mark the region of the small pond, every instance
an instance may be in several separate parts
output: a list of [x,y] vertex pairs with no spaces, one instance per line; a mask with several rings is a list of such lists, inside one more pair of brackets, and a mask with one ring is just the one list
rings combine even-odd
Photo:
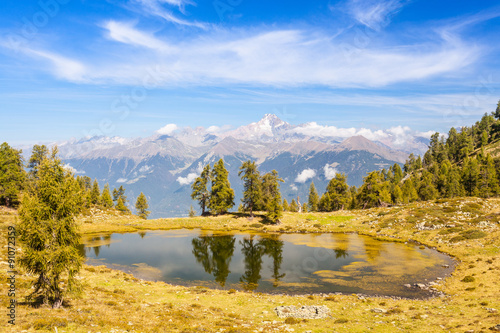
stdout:
[[318,293],[354,293],[412,298],[422,298],[430,296],[429,291],[405,287],[404,284],[426,283],[448,275],[454,267],[454,261],[449,257],[432,249],[420,247],[414,244],[379,241],[370,237],[353,234],[286,234],[226,233],[201,230],[170,230],[94,236],[84,238],[81,250],[90,265],[101,265],[131,273],[138,278],[188,286],[203,286],[220,289],[252,290],[269,293],[301,294]]

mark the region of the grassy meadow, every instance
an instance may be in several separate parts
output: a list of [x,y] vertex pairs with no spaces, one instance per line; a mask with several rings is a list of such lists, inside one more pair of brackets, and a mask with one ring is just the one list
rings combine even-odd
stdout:
[[[286,213],[278,225],[264,224],[261,215],[251,219],[241,214],[231,214],[222,216],[147,220],[96,210],[78,218],[82,235],[87,236],[94,234],[189,228],[226,231],[249,231],[273,233],[311,233],[326,232],[347,233],[354,232],[386,240],[403,242],[411,240],[435,248],[456,258],[458,264],[451,276],[441,281],[435,287],[446,295],[426,300],[398,300],[389,298],[352,295],[316,296],[281,296],[231,290],[214,290],[201,287],[187,287],[173,286],[165,283],[140,280],[128,274],[101,266],[84,266],[79,276],[84,288],[81,294],[67,297],[63,308],[56,310],[43,306],[35,308],[24,302],[33,278],[20,269],[16,281],[16,326],[9,325],[4,314],[0,327],[0,331],[9,332],[276,332],[482,332],[491,332],[490,328],[500,323],[500,199],[461,198],[421,202],[395,207],[325,213]],[[310,320],[280,319],[273,310],[280,305],[326,305],[330,310],[331,318]],[[1,244],[5,258],[7,253],[7,227],[16,224],[17,214],[15,210],[0,208]],[[9,302],[7,295],[7,261],[0,261],[1,301],[5,314]]]

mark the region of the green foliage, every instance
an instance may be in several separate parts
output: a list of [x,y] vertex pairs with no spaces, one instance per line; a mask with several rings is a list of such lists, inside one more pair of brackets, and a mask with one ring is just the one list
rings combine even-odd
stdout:
[[307,213],[309,210],[308,205],[307,203],[303,203],[302,206],[302,211],[303,213]]
[[320,199],[314,184],[312,181],[309,189],[308,206],[310,211],[313,212],[318,211],[319,199]]
[[289,211],[292,212],[298,212],[299,210],[297,202],[296,203],[295,199],[292,199],[291,203],[290,204]]
[[211,179],[211,174],[210,165],[207,164],[204,168],[200,176],[196,178],[194,182],[191,187],[192,189],[191,197],[193,200],[197,200],[202,210],[202,215],[206,215],[206,208],[208,205],[210,198],[210,193],[208,187],[209,182]]
[[49,156],[43,159],[36,166],[36,177],[26,190],[19,212],[20,222],[18,227],[19,237],[23,251],[19,261],[28,273],[37,276],[33,285],[34,289],[28,299],[36,299],[51,304],[55,309],[62,305],[64,295],[69,291],[77,291],[80,287],[75,277],[84,260],[79,253],[78,248],[80,238],[74,216],[79,213],[82,203],[81,189],[74,176],[63,167],[61,160],[56,157],[57,149],[56,147]]
[[209,203],[209,207],[210,211],[216,214],[225,214],[228,210],[234,206],[234,191],[231,187],[228,178],[228,172],[224,165],[223,159],[220,159],[214,166],[211,174],[212,182],[210,198]]
[[23,166],[23,160],[21,154],[23,152],[12,148],[5,142],[0,145],[0,205],[6,205],[7,207],[19,205],[19,195],[23,187],[23,185],[26,179],[26,175]]
[[285,212],[290,211],[290,208],[287,200],[285,198],[283,201],[283,211]]
[[115,209],[125,214],[129,214],[130,212],[129,208],[125,205],[125,203],[122,198],[121,196],[117,198],[119,199],[118,200],[115,206]]
[[389,182],[384,180],[381,172],[377,171],[370,172],[366,178],[364,178],[364,182],[359,191],[357,197],[358,202],[362,205],[362,208],[366,208],[377,207],[391,202],[391,196],[389,190]]
[[244,189],[242,201],[243,205],[245,211],[249,211],[251,216],[253,216],[253,211],[257,206],[262,199],[261,181],[260,174],[255,163],[255,162],[248,160],[241,165],[240,170],[238,174],[240,176],[244,183],[243,185]]
[[101,203],[104,208],[112,208],[114,204],[111,196],[110,191],[109,184],[106,184],[102,192],[100,200]]
[[32,154],[28,162],[28,167],[30,170],[30,174],[35,177],[36,177],[38,170],[39,167],[42,161],[49,156],[49,152],[48,148],[44,145],[34,145],[32,150]]
[[269,173],[266,173],[262,178],[262,188],[263,200],[264,206],[267,212],[267,218],[271,221],[277,223],[282,216],[283,208],[281,205],[281,200],[280,185],[279,183],[284,181],[278,176],[277,170],[273,170]]
[[146,196],[141,192],[136,201],[135,207],[137,211],[137,215],[142,218],[145,219],[147,219],[147,217],[150,213],[151,212],[146,210],[149,208],[149,207]]
[[195,217],[196,213],[196,212],[193,207],[192,205],[191,205],[188,213],[189,217]]
[[95,206],[99,204],[100,202],[100,190],[99,185],[96,179],[95,179],[93,183],[92,187],[89,193],[88,194],[88,201],[90,204]]

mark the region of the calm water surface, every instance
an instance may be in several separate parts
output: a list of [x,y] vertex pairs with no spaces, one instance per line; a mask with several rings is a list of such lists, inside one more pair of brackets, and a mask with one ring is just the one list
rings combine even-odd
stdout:
[[81,249],[90,265],[104,265],[130,273],[139,278],[188,286],[204,286],[212,288],[250,290],[272,293],[298,294],[339,292],[419,298],[429,296],[426,291],[405,288],[403,284],[426,283],[449,274],[455,265],[450,257],[428,248],[420,249],[417,245],[378,241],[370,237],[353,234],[288,234],[276,235],[208,232],[199,230],[171,230],[121,234],[112,234],[86,238]]

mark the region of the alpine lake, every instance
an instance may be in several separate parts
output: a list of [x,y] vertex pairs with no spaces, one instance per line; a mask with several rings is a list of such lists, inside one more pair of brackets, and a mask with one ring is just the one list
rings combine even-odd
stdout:
[[164,231],[144,231],[133,233],[117,233],[85,236],[79,251],[86,256],[86,265],[102,265],[129,273],[137,278],[153,281],[163,281],[170,284],[188,286],[200,286],[217,289],[232,289],[277,294],[299,295],[326,293],[359,294],[373,296],[385,296],[418,299],[433,296],[429,290],[415,287],[416,284],[425,284],[447,276],[454,270],[455,262],[452,258],[433,249],[414,244],[383,241],[356,234],[330,233],[295,234],[281,234],[226,232],[215,232],[198,229],[180,229]]

